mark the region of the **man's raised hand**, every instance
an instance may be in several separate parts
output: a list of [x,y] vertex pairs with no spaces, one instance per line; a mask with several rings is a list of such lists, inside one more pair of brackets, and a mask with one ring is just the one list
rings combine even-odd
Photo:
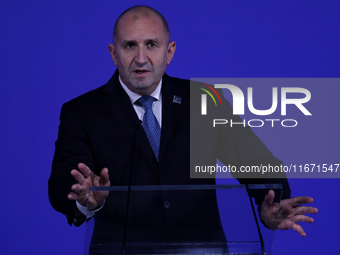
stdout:
[[105,200],[109,193],[106,191],[93,191],[89,192],[89,187],[94,186],[110,186],[110,182],[109,178],[108,169],[107,168],[103,168],[100,173],[100,176],[95,175],[88,166],[83,163],[79,163],[78,167],[80,171],[73,169],[70,174],[79,182],[76,184],[72,185],[71,190],[73,191],[68,194],[68,200],[76,200],[80,204],[88,208],[88,210],[93,210],[103,205]]
[[274,229],[276,228],[282,230],[288,229],[292,229],[298,232],[302,236],[306,236],[306,234],[302,227],[296,222],[303,222],[312,223],[315,219],[303,214],[314,214],[318,212],[317,208],[308,206],[300,205],[303,204],[313,203],[313,198],[304,196],[305,197],[296,197],[282,200],[280,203],[275,203],[273,202],[275,195],[274,191],[270,190],[266,196],[264,202],[262,203],[260,217],[269,228]]

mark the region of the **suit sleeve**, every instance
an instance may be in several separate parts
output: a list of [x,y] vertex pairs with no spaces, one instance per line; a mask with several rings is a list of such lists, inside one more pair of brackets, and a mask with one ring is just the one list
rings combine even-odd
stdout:
[[[224,107],[220,115],[224,116],[228,116],[229,124],[219,127],[218,136],[219,138],[217,146],[217,157],[226,165],[236,166],[236,169],[240,169],[241,166],[248,167],[261,166],[265,166],[269,165],[274,166],[281,166],[283,163],[273,155],[249,126],[245,126],[241,124],[230,125],[231,121],[234,123],[243,123],[242,119],[236,115],[232,115],[232,108],[230,104],[227,100],[223,100]],[[283,192],[280,197],[278,194],[280,192],[274,192],[277,194],[274,201],[278,201],[282,199],[290,198],[291,193],[285,173],[270,173],[266,174],[258,173],[233,173],[233,176],[242,184],[282,184],[283,188]],[[255,198],[255,201],[259,208],[263,201],[265,196],[268,192],[268,190],[251,190],[251,194],[249,194]]]
[[89,139],[80,119],[71,103],[69,102],[64,104],[61,111],[58,138],[55,144],[55,152],[52,167],[52,171],[48,183],[48,191],[50,202],[54,209],[64,214],[67,218],[69,224],[79,226],[87,219],[78,209],[75,201],[68,200],[67,195],[71,192],[71,187],[76,181],[70,173],[72,169],[77,169],[77,165],[81,162],[87,164],[92,170],[94,166],[92,152]]

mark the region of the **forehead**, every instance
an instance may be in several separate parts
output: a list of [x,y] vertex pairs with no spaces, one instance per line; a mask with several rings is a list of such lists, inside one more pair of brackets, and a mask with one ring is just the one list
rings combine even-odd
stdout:
[[160,39],[168,37],[164,27],[164,26],[160,17],[148,10],[144,10],[142,11],[132,11],[125,14],[120,20],[117,27],[118,31],[117,35],[119,39],[128,40],[133,40],[137,38],[144,37],[142,38],[149,37],[158,38]]

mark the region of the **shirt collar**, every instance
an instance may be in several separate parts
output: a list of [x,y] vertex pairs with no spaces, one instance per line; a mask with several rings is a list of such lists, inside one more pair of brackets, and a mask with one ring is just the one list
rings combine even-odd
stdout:
[[[119,74],[119,79],[120,83],[125,91],[128,95],[130,99],[133,104],[141,97],[143,97],[139,94],[135,93],[128,89],[128,88],[122,81]],[[161,101],[161,95],[162,79],[161,79],[156,89],[155,90],[150,96],[154,97],[156,100]]]

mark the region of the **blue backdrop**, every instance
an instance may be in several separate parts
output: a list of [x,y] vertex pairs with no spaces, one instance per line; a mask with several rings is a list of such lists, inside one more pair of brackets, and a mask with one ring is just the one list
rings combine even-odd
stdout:
[[[302,1],[296,0],[274,1],[202,1],[119,1],[37,1],[15,0],[0,2],[1,73],[0,78],[0,140],[1,148],[0,159],[2,176],[0,180],[1,194],[0,246],[1,254],[81,254],[85,227],[70,227],[63,215],[54,211],[48,202],[47,183],[50,171],[62,103],[103,84],[110,78],[115,69],[108,51],[108,45],[112,40],[112,29],[115,20],[123,10],[137,4],[148,4],[160,11],[168,21],[172,37],[177,43],[176,55],[167,70],[168,75],[182,78],[201,77],[339,77],[340,71],[339,29],[340,25],[340,3],[336,1]],[[292,231],[279,231],[276,235],[274,254],[338,254],[340,249],[338,216],[340,193],[337,179],[291,179],[292,196],[303,195],[313,196],[319,211],[313,224],[303,224],[308,236],[304,238]],[[282,144],[272,137],[261,137],[277,157],[282,158],[293,155],[327,164],[339,163],[339,127],[337,98],[340,88],[321,89],[320,113],[324,118],[322,122],[315,118],[315,123],[298,135],[286,133]],[[323,103],[327,103],[331,108],[326,111]]]

